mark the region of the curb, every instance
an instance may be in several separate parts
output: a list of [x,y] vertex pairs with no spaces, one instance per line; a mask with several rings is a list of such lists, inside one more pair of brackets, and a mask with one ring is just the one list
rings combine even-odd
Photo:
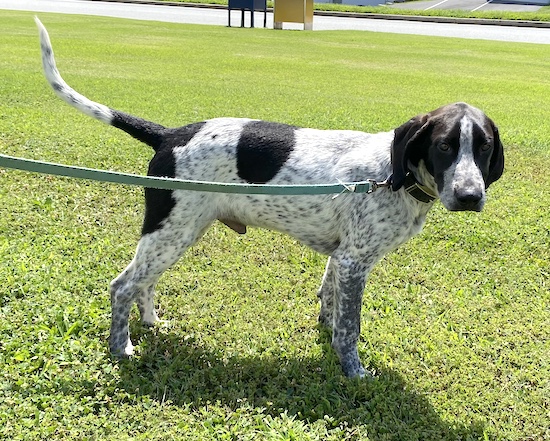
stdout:
[[[550,28],[550,22],[522,20],[509,20],[489,19],[467,18],[442,17],[432,16],[406,15],[366,13],[341,12],[328,11],[314,11],[314,15],[321,16],[327,16],[347,18],[368,19],[393,20],[398,21],[409,21],[435,23],[467,24],[518,27],[543,28]],[[164,6],[187,7],[215,9],[227,9],[226,5],[185,2],[178,2],[151,0],[87,0],[90,1],[99,1],[117,3],[122,3],[143,4]],[[268,8],[268,12],[273,12],[273,8]]]
[[314,15],[324,16],[347,17],[351,17],[360,19],[364,18],[375,19],[394,20],[439,23],[466,24],[485,25],[519,27],[523,27],[550,28],[550,22],[519,20],[490,19],[470,18],[441,17],[433,16],[402,15],[367,13],[346,13],[319,11],[315,11]]

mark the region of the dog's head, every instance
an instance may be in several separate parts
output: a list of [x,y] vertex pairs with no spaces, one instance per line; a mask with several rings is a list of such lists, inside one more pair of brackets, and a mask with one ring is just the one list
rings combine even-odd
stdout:
[[396,191],[403,186],[407,173],[412,172],[420,183],[436,191],[443,205],[450,211],[481,211],[485,202],[485,190],[493,182],[499,179],[503,172],[504,164],[503,147],[501,143],[498,130],[494,123],[480,110],[464,103],[455,103],[437,109],[427,114],[416,116],[395,130],[392,152],[392,164],[393,168],[392,189]]

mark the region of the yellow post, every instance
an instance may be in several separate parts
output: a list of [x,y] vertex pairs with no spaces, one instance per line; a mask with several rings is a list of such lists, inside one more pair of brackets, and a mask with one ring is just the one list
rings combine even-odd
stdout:
[[312,30],[313,24],[313,0],[274,0],[274,29],[283,29],[283,22],[304,23],[304,30]]

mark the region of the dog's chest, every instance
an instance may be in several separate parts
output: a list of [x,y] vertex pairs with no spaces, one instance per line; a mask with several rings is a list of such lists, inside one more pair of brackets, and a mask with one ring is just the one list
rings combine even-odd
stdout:
[[362,254],[379,256],[395,249],[421,231],[431,204],[422,204],[415,201],[405,194],[393,192],[389,189],[383,189],[377,194],[367,198],[363,204],[359,204],[350,211],[350,215],[345,225],[345,236],[350,245],[359,250]]

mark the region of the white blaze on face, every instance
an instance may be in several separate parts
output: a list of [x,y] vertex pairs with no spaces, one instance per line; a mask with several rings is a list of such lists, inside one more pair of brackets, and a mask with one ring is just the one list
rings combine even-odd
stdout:
[[443,190],[440,195],[441,201],[446,208],[452,210],[460,209],[467,202],[471,203],[472,199],[479,199],[476,208],[480,211],[485,202],[485,185],[482,174],[475,161],[474,153],[473,118],[465,115],[460,122],[460,130],[459,149],[456,159],[444,174],[444,183]]

